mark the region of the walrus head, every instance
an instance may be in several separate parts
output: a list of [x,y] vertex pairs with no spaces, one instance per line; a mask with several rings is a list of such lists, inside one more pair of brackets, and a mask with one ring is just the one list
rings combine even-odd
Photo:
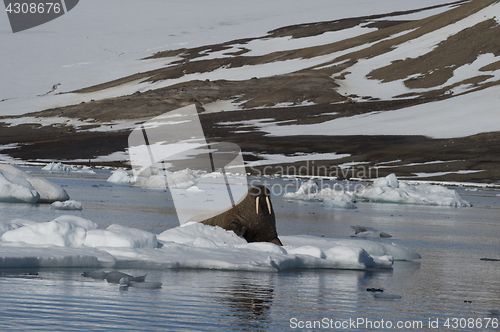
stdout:
[[261,185],[251,187],[248,191],[247,196],[234,207],[235,211],[227,228],[233,230],[236,234],[245,238],[249,242],[270,242],[282,246],[282,244],[277,235],[275,215],[270,198],[270,190]]

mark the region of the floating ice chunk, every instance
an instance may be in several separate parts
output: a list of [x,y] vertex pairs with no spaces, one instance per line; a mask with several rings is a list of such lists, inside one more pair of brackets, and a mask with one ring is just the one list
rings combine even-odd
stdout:
[[0,171],[8,173],[18,178],[28,181],[31,186],[37,191],[40,197],[36,203],[51,203],[57,201],[64,201],[69,199],[69,196],[65,190],[58,185],[44,178],[35,177],[11,165],[5,164],[0,166]]
[[185,191],[197,193],[201,193],[205,191],[203,190],[202,190],[196,186],[193,186],[189,188]]
[[1,238],[3,241],[18,242],[23,242],[29,244],[44,244],[57,246],[78,248],[83,246],[87,231],[98,228],[96,224],[89,220],[74,216],[61,216],[51,221],[42,223],[36,223],[5,232]]
[[145,188],[152,189],[166,189],[168,184],[167,179],[165,175],[152,175],[152,176],[145,178],[147,177],[138,177],[136,182],[132,185]]
[[56,210],[82,210],[82,203],[74,200],[70,200],[62,202],[58,201],[57,201],[51,204],[51,209]]
[[384,266],[387,267],[392,267],[393,262],[393,258],[389,256],[381,256],[376,259],[367,253],[363,248],[359,247],[353,247],[338,245],[324,251],[327,260],[331,260],[336,262],[337,266],[348,269],[351,268],[355,268],[356,265],[361,266],[368,268],[377,266],[380,267]]
[[297,192],[293,193],[285,193],[283,197],[285,199],[307,200],[312,200],[317,199],[317,196],[318,186],[315,181],[311,180],[308,181],[303,183],[302,183],[300,187]]
[[284,199],[307,200],[305,201],[316,200],[323,201],[323,206],[329,208],[356,208],[352,196],[342,190],[337,190],[330,188],[323,188],[318,191],[318,186],[313,180],[309,180],[309,181],[302,184],[297,192],[293,193],[286,193],[283,197]]
[[155,189],[166,189],[167,187],[170,189],[187,189],[195,185],[198,177],[196,173],[189,169],[179,171],[175,172],[161,171],[151,171],[151,176],[140,176],[134,184],[135,186],[139,186],[144,188]]
[[106,180],[109,182],[116,183],[120,183],[127,184],[132,182],[134,177],[125,170],[121,169],[116,169],[118,170],[113,171],[111,176]]
[[399,182],[395,174],[393,173],[392,173],[387,176],[382,178],[378,178],[374,180],[373,186],[378,187],[387,187],[398,188],[399,186]]
[[324,198],[322,205],[327,208],[338,208],[351,209],[355,209],[357,208],[355,204],[353,203],[351,198],[347,198],[343,196],[339,195],[338,195],[333,199],[329,197]]
[[113,224],[105,230],[98,229],[90,230],[87,233],[84,242],[84,247],[113,247],[136,248],[157,248],[158,246],[156,235],[146,231],[115,224]]
[[422,257],[413,250],[399,245],[372,241],[361,239],[343,239],[327,238],[304,235],[300,235],[296,236],[279,236],[286,249],[290,246],[298,247],[312,244],[324,251],[334,246],[358,247],[364,249],[370,256],[391,256],[396,260],[408,260],[419,259]]
[[93,174],[95,173],[91,167],[87,166],[81,166],[67,165],[63,164],[60,162],[53,162],[49,164],[42,168],[42,170],[56,172],[72,172],[89,173]]
[[39,193],[35,190],[29,182],[21,178],[12,175],[6,172],[0,171],[0,202],[15,203],[29,203],[33,204],[37,202],[40,197]]
[[184,244],[193,244],[195,240],[200,241],[199,238],[204,238],[209,240],[217,246],[237,245],[242,244],[247,244],[247,241],[243,238],[239,237],[232,231],[228,231],[218,226],[209,226],[196,222],[189,222],[180,227],[167,230],[157,236],[158,240],[165,242],[172,242]]
[[472,205],[463,199],[453,190],[448,189],[440,185],[423,184],[417,185],[412,185],[402,181],[398,181],[394,173],[387,176],[388,177],[376,179],[372,185],[367,185],[355,191],[354,197],[372,202],[385,203],[418,204],[419,205],[436,205],[460,207],[468,207]]
[[170,189],[187,189],[195,185],[195,182],[194,182],[196,178],[194,174],[189,169],[185,169],[187,170],[184,170],[172,173],[167,176],[168,185]]
[[39,199],[38,203],[51,203],[55,201],[64,201],[70,198],[66,191],[58,185],[44,178],[31,177],[27,179],[37,191],[40,195],[40,199]]
[[389,238],[393,236],[389,234],[370,227],[362,226],[352,226],[350,227],[354,229],[355,233],[354,237],[363,238]]
[[73,171],[73,167],[69,165],[65,165],[59,162],[58,163],[52,162],[42,168],[42,170],[48,171],[52,171],[69,172]]

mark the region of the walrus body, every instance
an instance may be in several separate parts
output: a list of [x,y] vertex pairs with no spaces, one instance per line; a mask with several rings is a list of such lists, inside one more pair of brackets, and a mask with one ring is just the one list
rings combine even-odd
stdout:
[[276,224],[274,211],[270,201],[270,191],[264,186],[258,185],[250,188],[246,196],[231,208],[217,215],[206,219],[201,216],[191,219],[191,221],[196,221],[208,225],[221,227],[227,230],[232,230],[239,236],[243,237],[249,242],[270,242],[282,246],[282,244],[278,237],[276,229]]

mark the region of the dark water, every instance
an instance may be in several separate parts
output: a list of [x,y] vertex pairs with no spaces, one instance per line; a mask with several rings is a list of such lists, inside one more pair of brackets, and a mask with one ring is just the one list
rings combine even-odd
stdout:
[[[485,257],[500,259],[499,191],[481,189],[474,192],[459,189],[460,195],[474,204],[472,208],[459,208],[359,203],[357,210],[326,210],[316,202],[288,202],[274,196],[273,203],[278,220],[278,232],[283,235],[307,234],[326,237],[347,238],[353,233],[349,225],[370,226],[392,234],[393,238],[386,240],[412,248],[422,255],[422,260],[411,262],[396,262],[391,271],[291,270],[274,273],[175,269],[120,270],[135,275],[148,273],[147,281],[162,281],[162,289],[150,290],[131,287],[126,290],[111,284],[82,277],[79,269],[0,270],[0,331],[212,331],[219,330],[230,331],[351,330],[389,330],[388,323],[392,324],[392,330],[484,331],[486,325],[498,328],[500,304],[500,262],[480,260]],[[157,233],[177,225],[172,203],[165,192],[151,191],[106,183],[99,175],[93,178],[79,179],[64,177],[51,178],[55,182],[64,185],[72,198],[83,203],[83,212],[68,212],[90,219],[104,227],[115,222]],[[1,205],[1,219],[23,218],[38,221],[50,220],[69,211],[52,211],[46,206]],[[396,295],[396,299],[377,298],[366,288],[382,288],[385,294]],[[350,320],[360,324],[335,329]],[[429,327],[437,320],[439,329]],[[29,272],[38,272],[36,276],[27,276]]]

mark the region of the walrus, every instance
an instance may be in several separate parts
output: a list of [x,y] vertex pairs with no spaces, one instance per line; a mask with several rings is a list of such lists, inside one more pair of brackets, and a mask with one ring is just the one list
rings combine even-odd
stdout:
[[203,216],[196,216],[189,221],[196,221],[206,225],[222,227],[227,230],[231,230],[239,236],[244,238],[248,242],[270,242],[282,247],[282,244],[277,235],[275,215],[270,199],[270,190],[261,185],[251,186],[245,196],[232,207],[225,211],[217,215],[207,218]]

